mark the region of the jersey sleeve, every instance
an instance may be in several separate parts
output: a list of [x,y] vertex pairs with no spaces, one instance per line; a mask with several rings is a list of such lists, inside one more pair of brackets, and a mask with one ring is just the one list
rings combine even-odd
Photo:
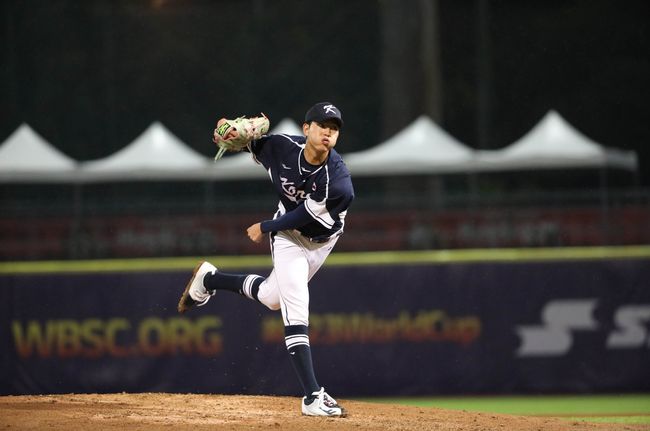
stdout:
[[300,204],[296,208],[273,220],[268,220],[261,222],[261,232],[266,233],[274,231],[279,231],[299,228],[312,221],[312,219],[306,210],[304,205]]
[[246,149],[250,152],[254,160],[258,163],[262,164],[261,160],[265,159],[264,152],[269,150],[271,145],[266,144],[272,139],[272,135],[266,135],[258,139],[250,142]]
[[273,134],[271,135],[263,135],[260,139],[254,140],[247,146],[247,150],[251,153],[255,161],[266,166],[271,160],[280,160],[283,156],[289,146],[298,144],[300,137],[296,137],[282,134]]

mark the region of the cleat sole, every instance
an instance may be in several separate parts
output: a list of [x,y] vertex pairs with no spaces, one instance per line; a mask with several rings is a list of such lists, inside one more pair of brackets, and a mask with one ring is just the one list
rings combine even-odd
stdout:
[[180,314],[184,314],[188,310],[194,306],[197,302],[190,297],[189,292],[190,287],[194,280],[199,269],[204,262],[205,261],[200,261],[194,269],[192,276],[186,286],[180,298],[177,308]]

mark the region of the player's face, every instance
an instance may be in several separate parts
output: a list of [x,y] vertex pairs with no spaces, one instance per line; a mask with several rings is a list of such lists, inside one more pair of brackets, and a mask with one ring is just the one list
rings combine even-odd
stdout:
[[307,138],[307,144],[312,146],[317,152],[328,151],[335,146],[339,135],[339,126],[335,121],[329,120],[322,122],[318,122],[314,121],[303,126],[303,130]]

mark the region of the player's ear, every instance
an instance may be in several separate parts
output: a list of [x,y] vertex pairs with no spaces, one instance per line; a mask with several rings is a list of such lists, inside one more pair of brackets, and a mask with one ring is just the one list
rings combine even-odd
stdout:
[[308,123],[304,122],[302,127],[303,131],[303,133],[306,137],[308,135],[308,131],[310,126],[310,123]]

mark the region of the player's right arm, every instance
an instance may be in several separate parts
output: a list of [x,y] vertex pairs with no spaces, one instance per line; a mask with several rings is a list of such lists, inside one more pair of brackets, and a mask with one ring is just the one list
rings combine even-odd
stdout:
[[264,234],[261,229],[261,223],[255,223],[247,228],[247,232],[248,236],[251,240],[252,241],[257,243],[261,242],[262,238],[263,238]]
[[303,202],[294,209],[275,219],[263,221],[250,226],[247,230],[248,237],[254,242],[260,242],[262,239],[264,234],[271,232],[276,232],[284,230],[297,229],[313,221],[312,217],[307,211]]
[[261,229],[263,233],[274,232],[291,229],[297,229],[313,221],[311,216],[306,209],[304,203],[301,203],[294,209],[275,219],[261,222]]

